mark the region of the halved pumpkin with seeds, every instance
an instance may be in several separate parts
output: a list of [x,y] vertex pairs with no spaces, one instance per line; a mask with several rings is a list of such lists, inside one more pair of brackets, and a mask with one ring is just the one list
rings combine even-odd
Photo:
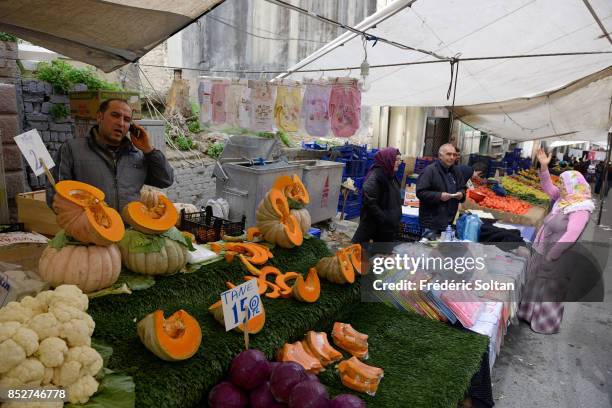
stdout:
[[145,189],[141,194],[141,200],[128,203],[124,208],[122,212],[123,217],[127,223],[131,225],[134,229],[146,234],[161,234],[167,231],[175,225],[178,218],[178,214],[173,204],[165,195],[160,192],[153,192]]
[[144,317],[137,325],[138,334],[145,347],[158,357],[166,361],[178,361],[187,359],[193,356],[198,350],[200,346],[202,336],[200,326],[196,319],[183,310],[179,310],[166,319],[162,310],[158,310]]
[[64,180],[56,183],[55,188],[56,193],[53,204],[53,208],[57,215],[56,219],[59,226],[65,230],[66,234],[81,242],[104,246],[110,245],[121,240],[125,232],[125,228],[120,215],[112,208],[107,206],[104,200],[105,196],[103,192],[97,188],[88,184],[71,180]]

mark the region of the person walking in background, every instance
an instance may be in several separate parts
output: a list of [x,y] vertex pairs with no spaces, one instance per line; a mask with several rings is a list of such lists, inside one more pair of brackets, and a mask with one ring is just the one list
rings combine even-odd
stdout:
[[565,171],[560,176],[562,184],[559,189],[552,183],[548,168],[550,157],[541,148],[536,155],[541,166],[540,175],[542,189],[556,202],[550,213],[545,219],[536,236],[533,247],[535,251],[529,263],[525,293],[518,312],[518,316],[529,323],[533,331],[545,334],[558,333],[565,308],[561,300],[565,297],[568,290],[569,275],[581,271],[563,267],[569,264],[563,261],[563,256],[581,236],[594,209],[594,203],[591,197],[590,187],[580,172],[574,171]]
[[464,178],[459,166],[455,165],[456,159],[456,151],[454,146],[450,144],[444,144],[439,149],[438,160],[426,167],[422,174],[417,178],[416,194],[420,201],[419,222],[423,230],[422,236],[431,239],[440,234],[448,225],[452,224],[458,209],[459,203],[465,201],[466,189]]
[[400,186],[395,175],[401,163],[401,157],[399,151],[395,148],[386,148],[377,152],[374,158],[374,163],[366,175],[362,189],[362,206],[359,225],[351,241],[357,243],[369,242],[371,239],[375,242],[390,242],[394,240],[401,219],[402,209],[402,201],[400,193]]

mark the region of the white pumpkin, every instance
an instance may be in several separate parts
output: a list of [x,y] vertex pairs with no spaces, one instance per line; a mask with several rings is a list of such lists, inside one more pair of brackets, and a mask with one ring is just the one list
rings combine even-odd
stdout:
[[127,245],[120,244],[121,258],[124,266],[134,272],[147,275],[168,275],[178,272],[186,265],[188,251],[186,247],[173,240],[164,237],[164,245],[159,252],[151,252],[147,253],[139,252],[129,252]]
[[121,254],[117,245],[113,244],[108,246],[80,245],[67,245],[59,250],[47,245],[39,261],[39,273],[42,279],[54,287],[64,284],[72,284],[78,286],[83,292],[88,293],[107,288],[116,282],[121,272]]
[[306,207],[301,209],[291,209],[290,212],[298,222],[303,234],[307,234],[311,227],[311,217]]
[[190,213],[197,212],[199,211],[197,207],[195,205],[186,203],[174,203],[174,206],[179,215],[178,218],[176,225],[177,228],[180,228],[181,216],[181,210],[185,209],[185,213]]

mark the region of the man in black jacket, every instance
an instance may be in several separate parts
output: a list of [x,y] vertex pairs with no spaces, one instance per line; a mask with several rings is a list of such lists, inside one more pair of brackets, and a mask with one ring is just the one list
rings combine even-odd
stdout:
[[452,224],[458,209],[459,203],[465,201],[466,193],[466,188],[462,173],[455,164],[457,154],[453,145],[445,144],[440,147],[438,155],[439,159],[427,167],[417,179],[416,194],[420,201],[419,216],[419,222],[423,230],[423,236],[430,238],[446,229],[447,225]]

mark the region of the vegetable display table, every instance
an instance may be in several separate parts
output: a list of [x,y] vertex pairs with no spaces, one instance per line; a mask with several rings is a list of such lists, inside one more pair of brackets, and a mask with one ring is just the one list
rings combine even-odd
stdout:
[[492,214],[497,220],[512,224],[517,224],[522,225],[533,226],[538,230],[547,214],[547,210],[545,208],[537,206],[532,206],[526,214],[522,215],[514,214],[485,207],[479,205],[471,199],[467,199],[464,203],[461,204],[461,208],[465,210],[481,210]]
[[[228,332],[208,314],[207,308],[219,299],[219,294],[226,290],[225,281],[241,284],[246,273],[239,261],[231,264],[222,261],[202,267],[198,272],[159,278],[153,287],[130,295],[108,296],[91,300],[89,312],[96,322],[94,337],[111,345],[114,351],[107,366],[111,369],[132,375],[136,386],[136,406],[141,407],[176,407],[205,406],[208,391],[224,378],[232,358],[244,348],[242,335],[233,331]],[[308,330],[329,330],[334,321],[344,321],[370,336],[370,358],[367,362],[386,370],[376,397],[362,396],[370,407],[408,406],[413,407],[453,407],[463,398],[472,377],[479,370],[483,354],[487,351],[487,338],[476,334],[458,331],[448,326],[378,304],[360,302],[359,285],[335,285],[322,280],[321,298],[314,304],[301,303],[291,299],[263,299],[267,322],[261,332],[250,337],[250,347],[262,350],[270,359],[285,342],[300,340]],[[162,309],[167,315],[182,308],[198,320],[202,329],[202,343],[199,350],[191,359],[181,362],[164,362],[151,353],[139,341],[135,323],[156,309]],[[330,254],[322,240],[310,239],[294,250],[274,249],[274,257],[270,263],[283,271],[306,272],[322,257]],[[351,391],[342,386],[333,366],[328,368],[320,377],[333,395]]]

